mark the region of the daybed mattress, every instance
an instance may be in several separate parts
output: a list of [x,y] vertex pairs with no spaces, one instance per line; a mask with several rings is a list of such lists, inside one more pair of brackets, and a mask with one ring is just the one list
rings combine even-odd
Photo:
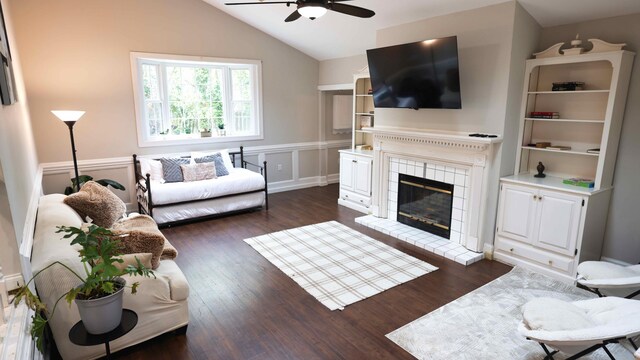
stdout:
[[218,199],[205,200],[192,203],[187,203],[153,208],[153,218],[159,224],[206,216],[247,209],[263,206],[265,201],[265,192],[259,192]]
[[208,180],[188,182],[165,183],[153,182],[151,186],[152,197],[154,206],[187,201],[206,199],[250,191],[264,189],[265,183],[264,177],[260,174],[243,168],[231,168],[228,175]]

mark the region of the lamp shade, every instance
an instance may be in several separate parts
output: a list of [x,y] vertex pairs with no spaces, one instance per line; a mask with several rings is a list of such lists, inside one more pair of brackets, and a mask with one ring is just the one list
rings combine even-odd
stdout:
[[308,18],[313,20],[322,16],[327,12],[327,10],[322,3],[302,3],[298,8],[298,13],[304,17]]
[[51,112],[57,117],[61,120],[66,122],[68,121],[72,121],[74,122],[78,120],[84,115],[85,111],[62,110],[52,110]]

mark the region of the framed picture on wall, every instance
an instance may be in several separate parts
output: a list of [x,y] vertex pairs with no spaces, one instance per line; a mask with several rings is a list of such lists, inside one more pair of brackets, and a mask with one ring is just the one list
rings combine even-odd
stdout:
[[8,41],[3,10],[0,3],[0,99],[3,105],[10,105],[16,102],[15,89],[15,82],[13,74],[10,49]]

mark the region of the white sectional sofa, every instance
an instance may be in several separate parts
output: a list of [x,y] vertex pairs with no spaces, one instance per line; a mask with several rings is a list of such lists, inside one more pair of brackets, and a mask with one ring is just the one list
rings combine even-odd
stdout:
[[[183,273],[173,260],[161,260],[158,268],[154,270],[156,278],[136,277],[125,277],[128,283],[140,282],[138,293],[133,296],[127,288],[124,297],[124,308],[134,310],[138,316],[138,322],[134,329],[126,335],[110,343],[110,348],[114,351],[139,343],[171,331],[185,332],[189,321],[188,303],[189,285]],[[32,253],[32,270],[34,274],[55,261],[59,261],[80,273],[84,272],[78,253],[78,246],[71,246],[68,239],[62,239],[63,233],[56,233],[57,225],[80,227],[83,222],[77,212],[63,202],[65,195],[59,194],[52,194],[41,197],[39,204]],[[65,359],[92,359],[105,355],[105,345],[89,346],[85,347],[72,344],[69,339],[69,331],[80,319],[75,302],[70,307],[63,299],[58,305],[49,323],[59,354]],[[52,309],[57,299],[66,291],[80,282],[77,278],[60,266],[55,265],[38,275],[35,282],[38,295],[47,305],[47,309]]]
[[[134,154],[133,159],[135,172],[138,208],[138,212],[152,216],[159,226],[164,227],[183,222],[202,219],[240,211],[254,209],[263,207],[268,210],[268,197],[266,161],[260,166],[244,160],[243,146],[239,152],[228,152],[224,150],[219,150],[223,155],[229,174],[212,179],[188,182],[163,182],[153,178],[153,173],[163,171],[144,163],[150,159],[156,160],[164,156],[158,155],[140,157]],[[252,166],[261,172],[250,171],[246,166]],[[180,158],[190,158],[195,156],[184,156]],[[236,155],[240,158],[237,165]]]

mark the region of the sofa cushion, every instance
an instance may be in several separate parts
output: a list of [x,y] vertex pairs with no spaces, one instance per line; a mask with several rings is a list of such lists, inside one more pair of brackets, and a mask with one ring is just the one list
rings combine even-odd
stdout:
[[159,230],[154,220],[150,217],[146,215],[135,215],[121,220],[114,224],[111,230],[115,235],[120,237],[123,252],[126,254],[147,253],[152,253],[151,264],[152,269],[156,269],[159,265],[164,248],[166,240],[164,236]]
[[221,153],[216,153],[216,154],[204,156],[205,157],[196,158],[193,160],[197,163],[215,163],[216,175],[218,177],[229,175],[229,172],[225,165]]
[[182,169],[181,171],[180,165],[190,164],[190,159],[186,158],[161,158],[160,161],[162,165],[163,173],[163,177],[165,181],[169,183],[174,182],[182,182],[183,180]]
[[194,164],[180,165],[182,170],[183,176],[185,182],[206,180],[209,179],[216,179],[216,171],[215,164],[211,162],[206,162],[204,163],[198,163]]
[[83,219],[90,218],[94,224],[102,227],[109,228],[119,219],[123,217],[126,211],[126,207],[125,203],[107,188],[93,181],[89,181],[83,185],[79,192],[68,196],[64,199],[64,203],[73,208]]

